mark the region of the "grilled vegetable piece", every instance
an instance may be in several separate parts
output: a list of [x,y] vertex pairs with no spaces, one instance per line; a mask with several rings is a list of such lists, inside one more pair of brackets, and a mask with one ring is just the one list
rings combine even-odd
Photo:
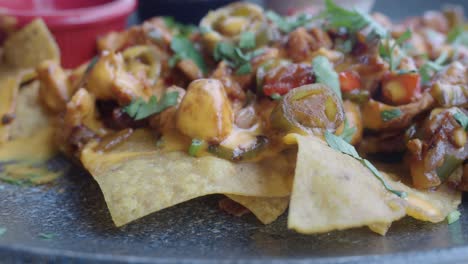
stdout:
[[100,100],[114,100],[118,101],[120,105],[128,105],[133,99],[140,98],[148,99],[150,92],[145,86],[143,82],[125,70],[127,69],[122,54],[109,53],[102,55],[91,70],[88,79],[87,90]]
[[312,70],[312,66],[303,63],[299,64],[288,64],[280,63],[277,67],[272,68],[271,70],[267,72],[263,79],[263,93],[268,96],[275,94],[283,95],[287,93],[291,90],[297,87],[312,83],[316,80]]
[[[351,101],[347,100],[343,101],[343,106],[347,123],[348,129],[350,129],[354,132],[350,138],[349,144],[353,145],[357,145],[362,140],[363,134],[363,128],[361,111],[359,105]],[[340,135],[343,135],[344,130]]]
[[434,98],[440,106],[446,107],[450,107],[455,106],[464,107],[468,106],[468,70],[464,65],[459,62],[452,62],[446,69],[435,76],[434,84],[431,89],[431,93]]
[[154,85],[159,77],[161,73],[161,59],[159,55],[156,50],[152,47],[148,45],[137,45],[126,49],[122,52],[125,62],[125,67],[128,72],[135,76],[142,76],[146,82],[150,85]]
[[437,108],[433,110],[423,126],[423,136],[409,141],[407,145],[409,151],[407,159],[409,164],[414,186],[418,188],[428,188],[440,185],[441,181],[445,179],[439,176],[446,176],[450,170],[443,168],[444,164],[448,166],[447,162],[454,163],[449,159],[456,159],[461,164],[468,156],[468,144],[466,138],[466,132],[464,128],[456,119],[456,113],[462,113],[461,110],[456,108],[442,109]]
[[204,44],[212,52],[218,42],[223,41],[234,43],[240,40],[240,37],[243,32],[251,32],[255,35],[257,44],[264,43],[268,38],[268,28],[265,17],[263,13],[263,9],[259,6],[255,4],[244,2],[236,2],[208,13],[200,22],[200,27],[202,30]]
[[302,86],[294,89],[288,92],[273,111],[270,117],[272,126],[285,132],[295,132],[322,135],[324,131],[334,132],[343,122],[344,118],[344,112],[340,100],[332,90],[323,84],[312,84]]
[[382,92],[383,100],[388,103],[394,105],[401,105],[410,103],[420,96],[421,92],[421,79],[419,73],[406,73],[402,74],[394,73],[390,73],[383,78],[382,85]]
[[423,93],[420,99],[409,104],[398,106],[391,106],[371,99],[362,106],[362,113],[364,128],[375,130],[392,130],[405,128],[409,126],[413,120],[414,117],[434,106],[434,100],[429,93]]
[[176,126],[182,133],[190,137],[206,141],[212,143],[218,143],[228,136],[232,130],[234,117],[231,105],[228,99],[222,83],[215,79],[199,79],[191,83],[188,88],[187,92],[179,106],[176,115]]
[[356,72],[352,71],[346,71],[339,73],[340,87],[343,93],[344,92],[349,92],[360,89],[361,87],[361,81],[359,76]]
[[39,91],[39,98],[47,108],[53,112],[57,113],[62,112],[66,109],[66,104],[70,98],[70,89],[66,73],[64,71],[59,64],[53,61],[44,61],[37,67],[36,71],[39,79],[41,83]]

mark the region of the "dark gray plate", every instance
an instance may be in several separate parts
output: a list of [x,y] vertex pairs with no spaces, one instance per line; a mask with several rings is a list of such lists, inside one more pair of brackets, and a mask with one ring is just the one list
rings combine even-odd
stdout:
[[[462,220],[451,225],[422,223],[408,218],[394,224],[386,237],[379,236],[364,228],[311,236],[301,235],[287,230],[285,217],[268,226],[262,225],[251,215],[240,218],[234,217],[220,211],[217,206],[218,196],[200,198],[151,215],[119,229],[114,227],[99,188],[90,175],[73,166],[69,173],[52,186],[44,187],[23,187],[1,184],[0,189],[0,226],[6,227],[7,231],[0,239],[0,263],[49,261],[60,262],[76,261],[84,263],[121,262],[143,263],[150,262],[166,263],[193,262],[205,263],[270,261],[302,262],[307,259],[313,263],[351,263],[360,261],[398,263],[415,258],[428,262],[445,260],[454,263],[464,260],[468,263],[468,208],[461,208]],[[41,233],[55,235],[50,239],[41,238]]]
[[[445,223],[435,224],[423,223],[407,218],[394,224],[386,237],[377,236],[364,228],[311,236],[304,236],[287,230],[285,217],[268,226],[262,225],[251,215],[238,218],[222,213],[217,206],[218,196],[204,197],[158,212],[119,229],[114,227],[98,186],[87,173],[74,166],[68,174],[51,187],[19,187],[0,183],[0,227],[6,227],[7,231],[0,239],[0,263],[31,262],[113,263],[117,262],[134,263],[219,263],[223,262],[262,263],[278,262],[301,263],[402,263],[413,262],[436,263],[468,263],[468,201],[461,208],[462,216],[459,222],[449,225]],[[377,9],[398,18],[430,8],[438,8],[446,1],[391,1],[377,0]],[[41,238],[40,233],[55,235],[50,239]],[[468,1],[457,1],[466,6]]]

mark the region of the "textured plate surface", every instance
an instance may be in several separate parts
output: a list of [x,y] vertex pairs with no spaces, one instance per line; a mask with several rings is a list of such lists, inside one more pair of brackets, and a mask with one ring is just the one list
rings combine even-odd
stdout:
[[[52,186],[38,187],[20,187],[0,183],[0,226],[8,229],[0,239],[0,263],[26,262],[107,263],[123,262],[130,263],[219,263],[223,262],[262,263],[279,262],[302,263],[405,263],[409,262],[440,263],[468,263],[468,203],[466,199],[461,208],[462,218],[452,225],[423,223],[407,218],[393,225],[386,237],[380,237],[365,229],[357,229],[311,236],[305,236],[287,230],[285,217],[268,226],[261,225],[252,215],[236,218],[221,212],[217,206],[218,196],[204,197],[158,212],[119,229],[113,226],[98,186],[90,176],[79,168],[74,167]],[[398,18],[430,8],[438,8],[447,1],[391,1],[377,0],[376,9]],[[41,233],[54,235],[52,239],[43,239]],[[457,2],[468,6],[468,1],[462,0]]]
[[[217,206],[218,196],[204,197],[158,212],[119,229],[113,226],[103,198],[97,185],[89,175],[78,168],[74,167],[53,186],[35,187],[23,187],[0,184],[0,226],[7,228],[7,232],[0,238],[0,262],[52,260],[57,261],[77,260],[84,263],[109,261],[136,262],[179,262],[186,260],[205,262],[263,260],[283,260],[291,262],[299,262],[305,259],[311,260],[315,263],[350,262],[364,260],[371,262],[380,256],[386,255],[386,260],[395,263],[411,258],[417,257],[427,260],[431,255],[437,255],[437,260],[460,260],[466,258],[468,264],[468,210],[462,208],[462,219],[451,225],[421,223],[408,218],[395,224],[386,237],[375,235],[365,228],[310,236],[301,235],[287,230],[285,217],[268,226],[262,225],[251,215],[238,218],[222,213]],[[54,235],[51,239],[41,238],[41,233]]]

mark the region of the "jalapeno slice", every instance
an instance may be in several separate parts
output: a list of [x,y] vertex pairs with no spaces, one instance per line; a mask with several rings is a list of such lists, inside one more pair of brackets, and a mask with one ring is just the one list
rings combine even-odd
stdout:
[[342,105],[339,99],[333,91],[325,85],[321,84],[311,84],[302,86],[289,91],[282,99],[270,116],[271,126],[285,132],[293,132],[322,135],[324,131],[334,132],[344,121],[344,113]]

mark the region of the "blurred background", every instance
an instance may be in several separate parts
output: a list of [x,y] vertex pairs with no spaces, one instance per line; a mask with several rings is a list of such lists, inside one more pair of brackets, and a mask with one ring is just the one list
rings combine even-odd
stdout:
[[[156,15],[170,15],[183,22],[197,24],[201,17],[210,10],[234,1],[224,0],[139,0],[138,15],[132,17],[133,21],[143,20]],[[440,9],[443,5],[453,4],[463,6],[465,10],[468,10],[468,0],[372,0],[334,0],[336,2],[349,7],[357,7],[363,10],[369,10],[373,4],[373,10],[383,12],[394,19],[402,19],[409,16],[419,14],[428,9]],[[300,9],[310,6],[322,6],[323,0],[252,0],[252,1],[265,7],[283,13],[287,13],[291,8]]]
[[[79,0],[0,0],[0,45],[9,35],[37,18],[42,18],[55,38],[61,50],[62,64],[68,68],[77,66],[95,55],[96,51],[96,39],[109,32],[124,30],[126,26],[133,25],[155,16],[171,16],[180,22],[198,25],[199,21],[210,11],[235,1],[229,0]],[[354,8],[366,12],[371,10],[381,12],[393,20],[401,20],[409,16],[420,15],[429,10],[438,10],[447,5],[456,5],[468,10],[468,0],[334,0],[337,4],[349,9]],[[324,5],[324,0],[247,0],[282,14],[291,14],[299,12],[317,13]]]

